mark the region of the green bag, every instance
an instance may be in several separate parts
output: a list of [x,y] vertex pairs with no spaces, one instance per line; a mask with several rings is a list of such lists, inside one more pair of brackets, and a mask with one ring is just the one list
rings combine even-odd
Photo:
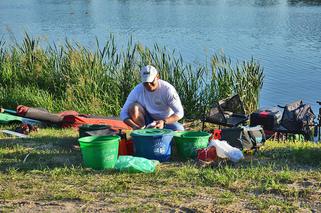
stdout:
[[22,123],[34,125],[36,124],[41,125],[42,123],[42,122],[37,120],[26,118],[19,116],[12,115],[7,113],[0,113],[0,124],[4,124],[17,123]]
[[145,173],[152,173],[154,172],[156,167],[159,163],[159,161],[155,160],[149,160],[145,158],[140,157],[126,156],[119,156],[119,157],[114,168],[117,170],[132,173],[142,172]]

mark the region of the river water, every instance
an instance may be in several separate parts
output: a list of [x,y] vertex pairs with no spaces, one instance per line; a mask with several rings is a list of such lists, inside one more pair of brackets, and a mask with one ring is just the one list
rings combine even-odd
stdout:
[[150,47],[155,43],[180,52],[186,61],[192,63],[204,63],[210,55],[222,51],[234,60],[242,60],[254,57],[264,67],[265,79],[260,101],[261,106],[272,106],[278,104],[285,104],[298,99],[302,99],[317,109],[315,101],[321,99],[321,1],[311,0],[182,0],[9,0],[0,0],[0,36],[10,42],[15,40],[21,41],[25,32],[50,42],[63,43],[65,38],[75,41],[89,47],[95,44],[95,37],[102,43],[106,41],[110,33],[114,34],[118,44],[125,45],[130,37]]

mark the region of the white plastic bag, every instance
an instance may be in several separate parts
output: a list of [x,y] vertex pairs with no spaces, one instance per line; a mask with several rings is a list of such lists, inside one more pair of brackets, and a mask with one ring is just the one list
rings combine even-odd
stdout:
[[227,158],[232,161],[234,162],[238,162],[240,160],[244,158],[242,151],[236,148],[231,146],[225,141],[215,140],[211,140],[209,144],[209,148],[211,146],[215,146],[217,153],[218,157],[223,158]]

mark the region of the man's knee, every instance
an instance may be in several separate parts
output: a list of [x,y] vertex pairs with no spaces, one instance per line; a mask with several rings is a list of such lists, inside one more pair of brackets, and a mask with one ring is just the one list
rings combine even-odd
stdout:
[[145,112],[144,108],[138,103],[133,103],[133,104],[129,106],[128,112],[130,117],[134,118],[138,118],[139,117],[144,116]]

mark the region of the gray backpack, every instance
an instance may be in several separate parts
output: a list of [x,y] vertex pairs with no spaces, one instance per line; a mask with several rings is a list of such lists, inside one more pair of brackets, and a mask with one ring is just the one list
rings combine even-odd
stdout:
[[263,145],[266,140],[266,139],[263,128],[261,126],[257,126],[251,127],[245,126],[243,127],[227,128],[223,128],[221,134],[221,140],[225,140],[226,141],[232,146],[241,149],[245,150],[249,150],[258,148]]
[[249,126],[243,127],[242,134],[242,145],[243,149],[248,150],[258,148],[264,144],[266,140],[265,134],[263,129],[260,125],[253,127],[247,127]]

